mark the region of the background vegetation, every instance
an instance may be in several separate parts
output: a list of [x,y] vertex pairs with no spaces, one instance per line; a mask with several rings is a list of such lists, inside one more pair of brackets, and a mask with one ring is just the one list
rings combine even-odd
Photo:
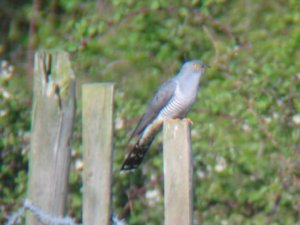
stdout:
[[[211,65],[202,81],[197,102],[189,116],[194,122],[192,133],[194,158],[195,224],[213,225],[218,224],[300,224],[300,22],[300,5],[298,0],[194,0],[190,1],[166,0],[141,1],[135,0],[92,1],[68,0],[1,0],[0,5],[0,59],[2,64],[0,71],[0,224],[17,208],[26,195],[30,124],[32,69],[32,53],[40,49],[62,49],[71,52],[74,71],[78,79],[78,91],[80,96],[80,84],[84,82],[115,82],[117,87],[115,109],[115,148],[113,196],[115,213],[126,215],[126,222],[133,225],[148,224],[161,224],[163,216],[163,203],[161,145],[159,140],[154,144],[143,165],[136,173],[121,176],[118,171],[124,157],[129,131],[133,128],[157,86],[176,72],[185,60],[199,58]],[[73,156],[70,182],[69,215],[81,222],[81,159],[82,155],[80,131],[81,127],[80,106],[78,112],[72,150]]]

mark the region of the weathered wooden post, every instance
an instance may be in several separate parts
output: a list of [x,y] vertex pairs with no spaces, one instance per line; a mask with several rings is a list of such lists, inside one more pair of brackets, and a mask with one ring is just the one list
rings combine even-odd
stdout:
[[190,123],[186,120],[169,120],[164,123],[163,133],[164,163],[164,187],[165,225],[193,225],[193,177],[192,154],[190,131]]
[[[29,170],[28,197],[33,204],[45,212],[54,216],[63,216],[66,209],[66,204],[68,177],[70,160],[70,145],[72,134],[73,123],[75,112],[75,77],[71,68],[68,53],[55,51],[56,52],[39,52],[35,54],[34,79],[34,91],[33,100],[31,138],[31,147],[29,161]],[[26,219],[26,225],[35,225],[40,224],[36,218],[29,212]]]
[[83,124],[83,142],[84,158],[83,181],[83,225],[110,225],[111,209],[111,199],[112,165],[112,147],[113,125],[113,104],[114,88],[113,84],[84,84],[82,90],[82,102]]

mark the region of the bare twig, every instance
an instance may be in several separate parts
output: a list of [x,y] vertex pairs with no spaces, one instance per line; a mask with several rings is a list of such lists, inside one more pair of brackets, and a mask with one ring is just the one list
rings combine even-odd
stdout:
[[27,67],[27,71],[29,80],[32,80],[33,68],[34,58],[35,44],[35,36],[37,28],[37,21],[39,17],[40,10],[42,2],[41,0],[33,0],[32,6],[33,10],[32,18],[31,19],[29,29],[29,41],[27,53],[27,60],[28,64]]
[[118,218],[120,219],[124,219],[126,216],[133,208],[132,204],[133,200],[146,193],[146,191],[150,188],[155,186],[161,181],[162,177],[157,177],[157,178],[151,181],[147,184],[139,188],[134,188],[127,194],[128,196],[128,200],[127,202],[120,213],[119,214]]

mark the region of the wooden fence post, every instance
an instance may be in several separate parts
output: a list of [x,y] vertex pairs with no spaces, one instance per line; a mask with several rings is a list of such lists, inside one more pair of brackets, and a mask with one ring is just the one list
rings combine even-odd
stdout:
[[113,125],[113,102],[114,88],[113,84],[84,84],[82,90],[82,101],[83,123],[83,146],[84,150],[83,189],[83,225],[109,225],[111,216],[111,204],[112,160],[112,147]]
[[[72,70],[68,54],[64,52],[40,52],[35,54],[34,79],[34,94],[32,114],[31,137],[31,147],[29,161],[28,199],[37,207],[45,212],[54,216],[64,216],[66,209],[66,204],[67,190],[70,156],[70,145],[72,134],[73,123],[75,112],[75,77]],[[26,225],[35,225],[40,224],[36,218],[29,212],[26,219]]]
[[164,197],[165,213],[165,225],[193,225],[193,177],[192,154],[190,131],[190,123],[186,120],[168,120],[164,123],[163,134],[163,144],[164,152],[163,150],[164,160],[164,191],[165,199]]

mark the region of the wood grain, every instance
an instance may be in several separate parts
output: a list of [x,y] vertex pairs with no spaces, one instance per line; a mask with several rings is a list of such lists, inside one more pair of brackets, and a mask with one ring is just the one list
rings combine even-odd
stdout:
[[192,160],[192,152],[190,132],[190,123],[186,120],[169,120],[164,123],[163,133],[164,163],[164,191],[165,203],[164,201],[165,209],[165,225],[193,225],[193,184],[192,177],[193,179]]
[[[75,78],[71,66],[69,55],[65,52],[56,51],[54,52],[39,52],[35,54],[33,103],[31,133],[31,146],[29,160],[29,169],[28,198],[34,205],[50,215],[57,216],[64,216],[66,209],[66,203],[68,184],[68,178],[70,162],[70,146],[73,128],[75,109]],[[26,218],[26,225],[32,225],[40,224],[36,218],[29,212]]]
[[83,224],[88,225],[110,225],[111,207],[111,193],[112,171],[112,148],[113,126],[113,104],[114,88],[113,84],[84,84],[82,90],[82,102],[83,124],[83,141],[84,157],[83,186]]

